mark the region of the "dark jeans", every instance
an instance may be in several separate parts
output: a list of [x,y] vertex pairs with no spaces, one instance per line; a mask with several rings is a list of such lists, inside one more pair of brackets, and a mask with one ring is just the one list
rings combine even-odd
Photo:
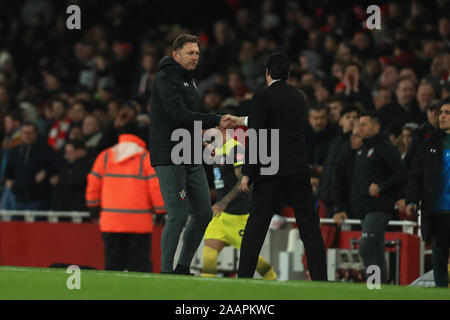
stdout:
[[[21,202],[16,200],[15,204],[15,208],[11,209],[13,210],[24,211],[30,210],[28,211],[43,211],[48,210],[48,203],[44,201],[37,201],[25,203],[26,202]],[[24,220],[24,216],[12,216],[12,220],[15,221],[22,221]],[[44,216],[36,216],[34,221],[47,221],[47,218]]]
[[432,258],[432,263],[435,282],[437,287],[448,287],[448,265],[450,241],[450,214],[432,213],[431,220],[431,236]]
[[102,236],[104,244],[105,256],[105,270],[118,271],[123,271],[125,270],[133,272],[152,272],[152,267],[150,258],[151,246],[151,233],[142,234],[122,233],[111,233],[103,232]]
[[189,268],[194,255],[199,245],[202,240],[206,229],[213,215],[210,199],[209,187],[203,165],[183,166],[185,165],[171,165],[169,166],[156,166],[155,170],[159,180],[161,192],[167,213],[167,219],[163,231],[161,239],[162,256],[161,259],[161,272],[165,273],[169,273],[173,271],[174,259],[180,236],[190,213],[191,217],[184,233],[183,242],[180,256],[177,264]]
[[391,214],[383,212],[371,212],[366,214],[362,221],[362,234],[359,246],[359,253],[362,259],[366,271],[369,266],[374,265],[379,266],[381,273],[381,282],[384,283],[388,282],[387,275],[387,270],[385,256],[385,231],[388,223],[392,216]]

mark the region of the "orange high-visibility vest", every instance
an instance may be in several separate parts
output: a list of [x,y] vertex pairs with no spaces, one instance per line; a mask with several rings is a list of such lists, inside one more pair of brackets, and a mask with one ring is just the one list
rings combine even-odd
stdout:
[[153,222],[152,213],[160,214],[165,212],[163,200],[160,190],[159,182],[154,169],[150,163],[150,156],[146,148],[145,142],[136,136],[129,134],[124,134],[119,137],[118,144],[101,152],[97,158],[87,179],[86,200],[88,207],[101,206],[100,223],[100,230],[104,232],[127,233],[149,233],[153,231]]

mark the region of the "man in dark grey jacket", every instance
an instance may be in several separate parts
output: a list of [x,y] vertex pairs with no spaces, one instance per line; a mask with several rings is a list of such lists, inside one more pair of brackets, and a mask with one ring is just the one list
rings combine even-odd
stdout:
[[[162,252],[161,263],[161,273],[190,274],[190,264],[207,227],[213,215],[211,207],[208,184],[199,153],[191,147],[201,143],[201,130],[194,131],[195,125],[201,123],[201,129],[206,129],[218,126],[224,128],[233,126],[223,117],[212,114],[205,114],[200,112],[201,103],[197,92],[197,88],[192,76],[192,72],[198,64],[199,54],[198,37],[185,34],[176,38],[172,45],[172,57],[165,57],[161,59],[151,92],[151,109],[150,113],[151,123],[149,143],[151,162],[159,178],[161,191],[168,215],[161,239]],[[180,134],[188,131],[191,138],[190,150],[183,149],[181,157],[179,152],[175,152],[178,141],[172,141],[173,133],[178,129]],[[174,257],[181,233],[190,212],[191,218],[185,230],[181,254],[175,269],[173,271]],[[181,162],[177,161],[182,158]]]
[[416,213],[419,205],[421,209],[421,228],[423,240],[431,245],[432,253],[432,263],[435,283],[437,287],[447,287],[449,278],[448,269],[448,265],[450,242],[450,98],[441,102],[439,121],[439,129],[430,135],[418,149],[417,153],[412,165],[406,192],[406,200],[408,204],[406,208],[407,215],[412,215]]
[[359,131],[363,139],[363,147],[357,151],[355,158],[352,193],[352,201],[354,212],[362,218],[362,234],[360,242],[359,251],[366,269],[372,265],[377,265],[380,269],[383,284],[387,281],[386,265],[384,255],[384,233],[388,223],[393,217],[395,202],[399,189],[406,183],[407,175],[407,170],[399,152],[389,140],[380,131],[380,121],[376,113],[368,112],[361,115],[359,123]]

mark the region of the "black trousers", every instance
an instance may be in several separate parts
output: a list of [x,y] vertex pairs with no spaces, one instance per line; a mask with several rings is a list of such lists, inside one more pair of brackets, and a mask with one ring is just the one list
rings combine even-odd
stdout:
[[431,237],[432,259],[432,263],[435,282],[437,287],[448,287],[449,276],[448,271],[448,265],[450,242],[450,214],[446,213],[437,213],[433,212],[431,215]]
[[256,267],[258,258],[273,215],[278,205],[282,194],[286,193],[293,207],[295,213],[295,217],[301,239],[304,244],[309,271],[312,280],[327,281],[326,259],[323,240],[321,234],[319,217],[314,209],[313,196],[310,181],[310,176],[306,173],[286,176],[274,177],[265,180],[255,182],[252,193],[251,208],[249,218],[245,229],[240,251],[240,258],[238,276],[241,278],[253,278]]
[[123,271],[125,270],[133,272],[152,272],[152,266],[150,258],[151,246],[151,233],[142,234],[122,233],[109,233],[103,232],[102,236],[104,244],[105,256],[105,270],[116,271]]

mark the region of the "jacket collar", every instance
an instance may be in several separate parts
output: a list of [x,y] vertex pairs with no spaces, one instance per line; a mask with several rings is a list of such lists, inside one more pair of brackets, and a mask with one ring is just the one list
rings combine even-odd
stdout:
[[193,72],[185,69],[176,61],[172,57],[168,56],[164,56],[161,60],[158,65],[158,70],[167,70],[168,73],[175,73],[183,77],[190,78],[192,78]]
[[136,136],[132,134],[121,134],[119,137],[119,144],[122,143],[127,142],[131,142],[136,144],[143,148],[146,148],[146,144],[143,140]]
[[375,135],[372,137],[365,139],[363,139],[363,142],[365,146],[373,146],[382,141],[386,139],[385,135],[383,135],[380,131],[379,133]]

